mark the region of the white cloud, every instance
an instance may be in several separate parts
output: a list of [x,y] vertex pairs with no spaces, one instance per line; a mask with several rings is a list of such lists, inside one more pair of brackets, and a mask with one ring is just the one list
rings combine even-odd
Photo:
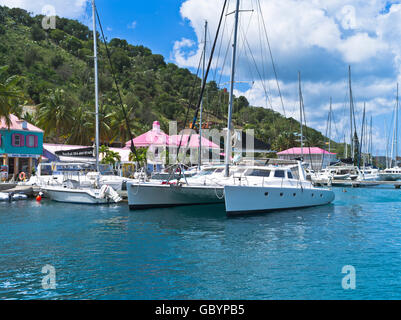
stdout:
[[51,0],[53,1],[45,0],[0,0],[0,5],[8,6],[12,8],[15,7],[22,8],[26,10],[35,14],[42,14],[43,7],[50,5],[54,7],[56,11],[56,15],[69,18],[78,18],[82,17],[85,13],[86,6],[89,1],[87,0]]
[[[342,0],[260,0],[262,11],[279,76],[287,116],[299,118],[297,114],[298,94],[297,71],[301,70],[304,74],[303,91],[307,115],[310,124],[316,128],[324,131],[328,108],[329,97],[333,96],[333,107],[338,119],[339,134],[343,135],[349,121],[349,111],[346,111],[348,95],[347,70],[348,63],[353,65],[353,92],[356,108],[357,121],[361,122],[363,105],[365,101],[368,116],[372,115],[376,124],[377,140],[384,135],[383,120],[391,117],[395,101],[395,90],[397,79],[401,84],[401,43],[399,39],[401,32],[401,4],[386,0],[350,0],[346,2]],[[238,51],[237,80],[254,80],[254,84],[247,89],[236,89],[235,94],[246,96],[252,105],[270,107],[281,113],[281,102],[277,92],[271,65],[264,67],[263,63],[270,63],[267,49],[262,50],[260,44],[261,15],[257,12],[258,0],[241,1],[241,9],[256,9],[253,13],[244,11],[240,15],[240,25]],[[176,41],[173,48],[172,57],[178,65],[186,67],[197,67],[200,57],[204,20],[208,20],[212,37],[216,29],[223,0],[186,0],[181,7],[180,13],[183,18],[194,30],[195,38]],[[230,59],[229,41],[233,28],[233,15],[227,16],[221,53],[215,52],[215,61],[223,62],[228,47],[228,54],[223,75],[229,75]],[[227,12],[234,11],[233,2]],[[248,45],[251,49],[253,57],[249,54]],[[265,89],[270,97],[266,100]],[[246,32],[247,44],[243,41]],[[253,59],[259,69],[257,73]]]
[[128,29],[135,29],[137,25],[137,21],[133,21],[132,23],[128,25]]

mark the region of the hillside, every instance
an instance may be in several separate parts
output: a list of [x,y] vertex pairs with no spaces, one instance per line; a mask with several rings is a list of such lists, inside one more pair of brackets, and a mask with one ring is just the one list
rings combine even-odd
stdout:
[[[93,141],[94,127],[93,61],[91,57],[93,45],[92,35],[89,29],[78,21],[57,17],[57,29],[45,31],[40,27],[42,16],[33,16],[21,9],[11,9],[0,6],[0,66],[8,65],[7,76],[18,75],[24,76],[20,86],[26,97],[26,105],[36,105],[36,112],[25,115],[28,120],[41,127],[46,131],[45,139],[49,142],[60,142],[72,144],[88,144]],[[163,56],[154,53],[149,49],[140,45],[133,45],[122,39],[111,39],[108,43],[111,53],[111,58],[120,86],[123,101],[129,114],[134,136],[149,130],[154,120],[159,120],[163,130],[168,130],[168,120],[177,120],[179,130],[189,126],[184,121],[195,81],[199,92],[201,80],[187,69],[180,68],[172,63],[166,63]],[[299,145],[296,135],[299,131],[299,123],[293,119],[286,119],[277,112],[259,107],[250,106],[245,97],[236,97],[234,105],[233,121],[236,128],[254,128],[257,138],[272,145],[272,149],[279,151],[291,147]],[[104,43],[99,42],[99,68],[101,135],[102,144],[122,143],[129,138],[107,57]],[[214,128],[223,128],[227,125],[225,115],[227,109],[228,93],[220,88],[213,81],[208,83],[204,119]],[[308,128],[305,135],[311,145],[324,147],[326,139],[319,131]],[[344,147],[333,142],[332,146],[341,154]],[[194,112],[190,111],[188,122],[192,120]],[[21,113],[21,109],[16,108],[15,113]]]

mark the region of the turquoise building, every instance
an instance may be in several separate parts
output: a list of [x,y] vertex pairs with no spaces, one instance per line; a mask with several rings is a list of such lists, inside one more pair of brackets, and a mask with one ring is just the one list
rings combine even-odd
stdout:
[[8,128],[4,118],[0,119],[0,161],[1,167],[0,172],[2,180],[7,180],[13,177],[16,179],[20,176],[22,178],[24,177],[29,178],[32,172],[32,168],[34,168],[40,160],[43,153],[43,131],[35,126],[25,121],[20,119],[14,115],[10,115],[11,124]]

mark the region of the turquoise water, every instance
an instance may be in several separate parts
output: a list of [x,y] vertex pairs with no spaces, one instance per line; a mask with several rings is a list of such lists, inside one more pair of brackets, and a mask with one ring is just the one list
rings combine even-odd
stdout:
[[[401,299],[401,189],[359,189],[336,189],[336,201],[331,205],[307,209],[275,212],[263,215],[237,218],[226,218],[223,206],[209,206],[139,211],[129,211],[127,205],[96,206],[66,205],[45,200],[40,203],[25,201],[13,203],[0,203],[0,299],[266,299]],[[342,267],[351,264],[356,270],[356,290],[343,290],[342,285]],[[42,286],[42,268],[46,265],[55,266],[56,289],[45,290]]]

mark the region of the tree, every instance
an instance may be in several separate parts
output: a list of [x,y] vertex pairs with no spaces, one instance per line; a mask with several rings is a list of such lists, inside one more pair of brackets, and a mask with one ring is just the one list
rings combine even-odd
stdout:
[[99,152],[102,156],[101,164],[106,164],[115,165],[116,162],[120,162],[121,161],[121,157],[118,153],[111,150],[106,146],[102,145],[99,149]]
[[62,133],[70,131],[72,123],[73,118],[72,113],[73,106],[74,104],[71,98],[66,93],[63,89],[56,89],[54,90],[50,89],[47,93],[42,99],[42,104],[39,109],[38,119],[38,123],[46,132],[46,134],[55,134],[55,139],[56,143],[58,143]]
[[32,28],[31,30],[31,34],[32,38],[34,41],[38,41],[45,40],[46,38],[46,34],[43,29],[39,27],[39,26],[35,24]]
[[14,112],[19,104],[23,102],[24,94],[18,86],[23,78],[20,76],[15,76],[7,77],[6,72],[8,68],[7,66],[2,66],[4,67],[0,67],[0,118],[4,118],[5,122],[8,127],[11,125],[10,114]]
[[147,154],[148,148],[139,148],[137,149],[136,150],[136,154],[135,154],[131,152],[129,155],[129,161],[135,162],[137,163],[139,167],[147,167]]

